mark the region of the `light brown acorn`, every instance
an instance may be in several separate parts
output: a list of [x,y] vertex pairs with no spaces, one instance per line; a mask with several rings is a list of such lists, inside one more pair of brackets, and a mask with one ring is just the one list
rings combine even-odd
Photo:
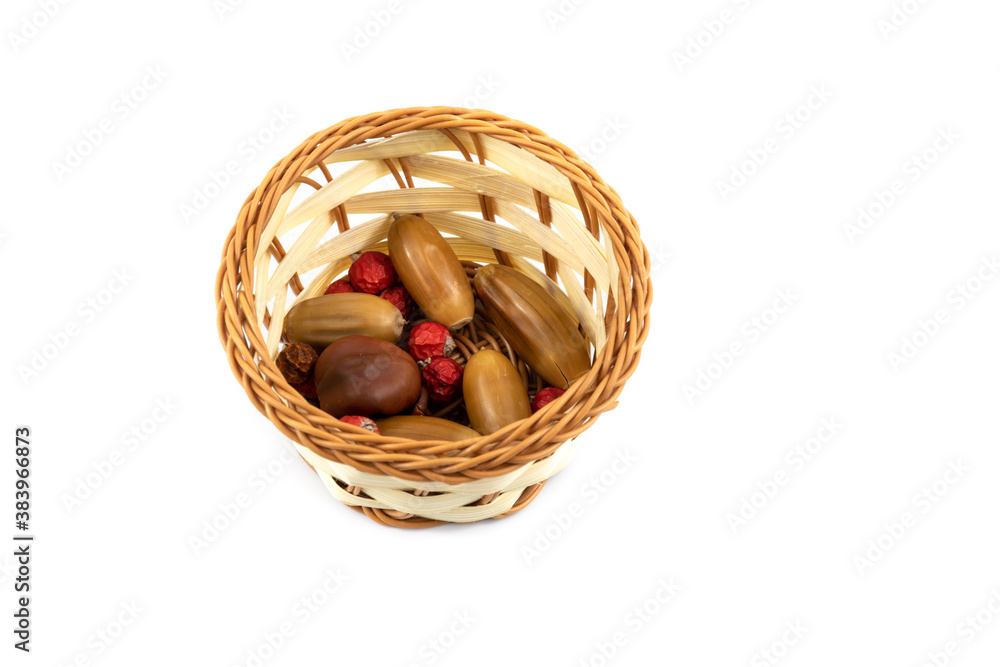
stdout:
[[475,290],[491,320],[504,336],[518,355],[549,385],[564,388],[588,371],[591,365],[587,342],[579,331],[571,314],[537,283],[519,271],[506,266],[491,264],[479,269],[474,279]]
[[396,217],[388,232],[388,248],[395,270],[412,298],[420,307],[428,318],[454,330],[466,325],[473,317],[475,310],[475,298],[466,273],[457,256],[439,232],[423,218],[409,214]]
[[321,348],[347,335],[364,335],[391,342],[397,341],[402,332],[405,322],[398,308],[388,301],[377,296],[363,293],[339,293],[323,295],[304,300],[293,306],[286,316],[283,329],[289,341],[305,343]]
[[481,435],[475,430],[449,420],[428,416],[401,415],[387,418],[377,422],[381,434],[385,436],[408,438],[419,441],[432,440],[457,441],[473,438],[477,438]]
[[472,427],[481,434],[487,435],[501,429],[511,423],[531,416],[532,413],[527,393],[523,385],[521,377],[509,359],[499,352],[491,349],[486,349],[475,353],[466,364],[463,380],[463,390],[466,408]]

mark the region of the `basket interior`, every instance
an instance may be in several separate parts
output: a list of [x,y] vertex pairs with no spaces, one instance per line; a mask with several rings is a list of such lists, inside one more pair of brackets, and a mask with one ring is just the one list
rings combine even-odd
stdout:
[[[371,250],[387,251],[386,240],[392,212],[420,213],[443,234],[462,260],[481,263],[504,261],[539,282],[573,314],[598,355],[607,343],[606,326],[619,277],[619,268],[605,223],[607,212],[586,204],[578,188],[553,166],[519,147],[492,137],[475,135],[459,130],[417,130],[371,140],[333,152],[285,189],[260,234],[255,261],[254,305],[257,323],[266,337],[267,351],[273,361],[278,353],[284,316],[297,301],[322,294],[329,283],[346,273],[353,253]],[[285,254],[268,251],[275,240]]]

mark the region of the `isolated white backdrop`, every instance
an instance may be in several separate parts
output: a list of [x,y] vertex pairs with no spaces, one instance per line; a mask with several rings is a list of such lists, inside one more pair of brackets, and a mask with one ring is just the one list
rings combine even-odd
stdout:
[[[29,424],[34,432],[34,649],[28,657],[5,645],[3,664],[261,664],[492,665],[704,665],[995,664],[1000,650],[998,389],[1000,288],[984,262],[1000,253],[996,189],[1000,5],[990,2],[723,0],[653,5],[632,1],[477,4],[439,0],[338,2],[52,2],[11,0],[3,10],[3,199],[0,256],[6,295],[4,429]],[[651,338],[618,407],[584,435],[579,457],[523,513],[501,521],[412,532],[383,528],[337,504],[234,382],[216,335],[213,290],[222,244],[242,201],[274,163],[309,134],[352,115],[401,106],[466,103],[532,123],[587,156],[630,206],[653,257],[655,293]],[[0,557],[5,619],[14,611],[10,548]],[[12,517],[12,453],[0,457],[5,516]],[[110,476],[79,503],[66,504],[114,456]],[[375,16],[387,23],[366,45],[356,35]],[[859,206],[875,213],[857,230]],[[238,518],[218,518],[241,499]]]

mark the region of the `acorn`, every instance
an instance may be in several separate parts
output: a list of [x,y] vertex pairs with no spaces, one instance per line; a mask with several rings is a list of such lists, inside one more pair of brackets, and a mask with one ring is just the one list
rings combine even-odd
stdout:
[[525,275],[510,267],[490,263],[478,270],[473,282],[476,292],[490,319],[518,355],[549,385],[564,388],[588,371],[591,366],[588,344],[576,326],[573,316],[540,285]]
[[408,354],[392,343],[368,336],[352,335],[340,338],[329,345],[319,357],[313,370],[321,409],[337,418],[347,415],[395,415],[407,409],[417,401],[421,392],[421,375],[417,364]]
[[491,349],[486,349],[475,353],[466,364],[463,382],[463,391],[466,408],[472,427],[481,434],[487,435],[501,429],[511,423],[531,416],[532,412],[529,400],[520,375],[509,359],[499,352]]
[[284,324],[285,335],[289,341],[306,343],[321,349],[344,336],[353,335],[364,335],[387,341],[395,341],[401,335],[405,322],[398,308],[390,302],[375,295],[360,293],[334,293],[303,300],[292,307],[286,316]]
[[419,441],[432,440],[457,441],[481,437],[477,431],[450,420],[427,416],[400,415],[383,419],[376,423],[382,436],[406,438]]
[[421,217],[407,214],[398,216],[391,225],[388,232],[388,249],[396,272],[412,298],[429,319],[442,324],[453,331],[470,322],[475,312],[475,296],[460,260],[441,234],[429,223]]

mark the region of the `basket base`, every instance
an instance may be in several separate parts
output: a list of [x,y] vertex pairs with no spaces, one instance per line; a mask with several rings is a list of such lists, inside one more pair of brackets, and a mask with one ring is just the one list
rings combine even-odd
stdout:
[[550,457],[530,463],[502,476],[481,479],[463,484],[449,485],[438,482],[414,482],[384,475],[366,473],[322,457],[306,447],[296,443],[297,451],[319,476],[332,495],[346,505],[383,525],[410,528],[432,527],[446,523],[469,523],[508,516],[522,510],[538,495],[546,480],[564,468],[576,451],[576,440],[564,442]]

